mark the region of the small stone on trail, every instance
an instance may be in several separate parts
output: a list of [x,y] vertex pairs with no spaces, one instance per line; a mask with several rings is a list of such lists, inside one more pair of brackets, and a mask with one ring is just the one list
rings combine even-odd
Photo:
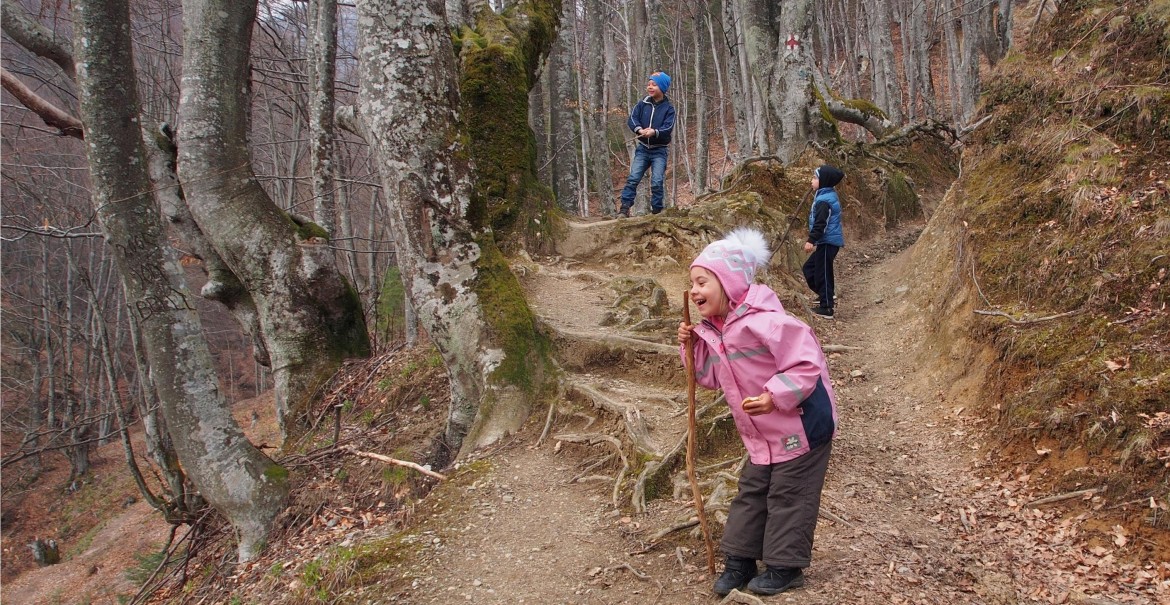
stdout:
[[854,370],[850,372],[850,376],[854,378],[857,378],[865,376],[865,372],[863,370],[857,369],[859,370]]

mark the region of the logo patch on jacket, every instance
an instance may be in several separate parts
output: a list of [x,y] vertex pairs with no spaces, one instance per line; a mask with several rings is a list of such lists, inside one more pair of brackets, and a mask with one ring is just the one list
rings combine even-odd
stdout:
[[790,451],[798,449],[801,447],[801,441],[799,435],[794,434],[785,438],[784,443],[785,451]]

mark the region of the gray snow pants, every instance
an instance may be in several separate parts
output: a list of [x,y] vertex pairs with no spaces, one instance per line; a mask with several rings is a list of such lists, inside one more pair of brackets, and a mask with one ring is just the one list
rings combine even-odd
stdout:
[[806,568],[810,564],[815,527],[817,523],[821,495],[832,445],[830,441],[793,460],[770,465],[756,465],[749,462],[740,476],[737,495],[730,505],[727,522],[720,545],[725,555],[761,560],[768,566],[780,568]]

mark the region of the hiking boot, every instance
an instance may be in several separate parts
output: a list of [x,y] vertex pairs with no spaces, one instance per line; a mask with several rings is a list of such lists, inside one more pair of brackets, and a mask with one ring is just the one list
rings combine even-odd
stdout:
[[776,568],[769,566],[764,573],[757,576],[748,583],[747,590],[760,595],[775,595],[790,589],[803,586],[803,574],[800,568]]
[[629,208],[624,208],[624,207],[619,211],[617,216],[620,218],[630,218],[630,213]]
[[752,559],[727,556],[724,571],[714,583],[713,590],[717,596],[725,597],[734,589],[743,589],[757,574],[756,562]]
[[654,209],[652,208],[650,213],[655,215],[660,213],[664,210],[662,208]]
[[810,311],[816,316],[826,319],[832,319],[834,314],[833,308],[826,307],[818,306],[810,308]]

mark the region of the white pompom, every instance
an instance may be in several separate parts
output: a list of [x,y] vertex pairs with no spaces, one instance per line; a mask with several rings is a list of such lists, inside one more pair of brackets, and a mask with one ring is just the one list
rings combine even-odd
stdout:
[[747,227],[740,227],[729,233],[724,239],[725,241],[741,250],[746,261],[754,267],[761,267],[769,261],[771,255],[765,238],[758,230]]

